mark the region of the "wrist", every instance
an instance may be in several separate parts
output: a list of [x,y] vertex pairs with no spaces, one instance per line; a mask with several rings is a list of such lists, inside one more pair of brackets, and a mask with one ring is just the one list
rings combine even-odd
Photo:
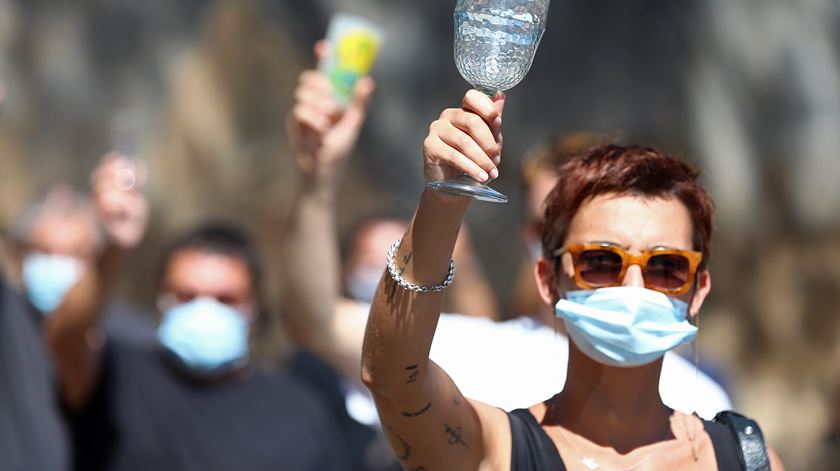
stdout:
[[338,185],[336,177],[327,175],[305,175],[301,175],[299,195],[307,199],[325,204],[333,204],[336,197]]
[[331,162],[321,162],[318,158],[310,156],[298,156],[297,159],[300,178],[305,188],[320,191],[334,191],[338,184],[344,173],[344,164],[343,160]]
[[421,196],[420,204],[432,206],[437,210],[446,213],[458,214],[462,217],[466,212],[473,200],[474,199],[464,196],[456,195],[433,189],[425,188]]

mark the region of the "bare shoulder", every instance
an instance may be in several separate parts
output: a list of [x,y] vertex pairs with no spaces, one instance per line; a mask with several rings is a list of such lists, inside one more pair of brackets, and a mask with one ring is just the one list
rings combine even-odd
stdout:
[[510,468],[512,442],[508,414],[503,410],[475,400],[467,399],[477,413],[481,425],[485,454],[480,470],[509,470]]

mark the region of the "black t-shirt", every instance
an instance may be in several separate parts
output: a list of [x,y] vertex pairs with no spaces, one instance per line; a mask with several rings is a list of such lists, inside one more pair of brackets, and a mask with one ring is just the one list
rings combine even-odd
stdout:
[[347,409],[346,394],[341,375],[333,368],[313,353],[305,350],[300,350],[291,358],[289,372],[292,376],[320,393],[326,400],[328,407],[347,443],[353,471],[399,471],[403,469],[394,455],[386,439],[379,429],[358,422],[350,416]]
[[110,340],[121,343],[125,343],[137,346],[152,345],[157,342],[157,321],[145,311],[124,302],[111,299],[105,306],[103,310],[102,328],[106,337]]
[[69,444],[61,418],[53,374],[38,323],[33,321],[27,303],[0,280],[0,469],[7,471],[69,470]]
[[213,383],[199,383],[182,374],[158,346],[145,347],[109,342],[104,354],[101,379],[87,407],[71,417],[77,455],[76,469],[90,470],[103,469],[120,471],[173,470],[183,471],[276,470],[315,471],[348,469],[346,446],[333,424],[329,421],[319,398],[284,377],[255,370],[235,379]]

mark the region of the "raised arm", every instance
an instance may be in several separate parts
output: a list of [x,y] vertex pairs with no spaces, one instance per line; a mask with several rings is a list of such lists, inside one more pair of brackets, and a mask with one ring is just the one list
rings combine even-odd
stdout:
[[[284,237],[284,258],[287,276],[285,280],[288,312],[285,318],[286,326],[294,340],[319,354],[341,371],[358,376],[359,335],[345,335],[335,311],[339,303],[339,255],[335,217],[335,196],[344,165],[356,142],[366,114],[367,105],[374,88],[373,81],[367,77],[358,83],[354,101],[345,109],[341,109],[332,98],[332,88],[328,79],[318,71],[310,70],[302,73],[295,94],[295,105],[288,118],[287,129],[300,174],[299,187]],[[318,43],[316,53],[323,49],[323,43]]]
[[92,195],[105,236],[105,248],[94,265],[86,267],[80,281],[72,288],[63,302],[55,312],[45,320],[44,331],[47,342],[52,352],[57,370],[60,391],[65,404],[70,410],[85,406],[98,378],[103,340],[100,328],[102,309],[111,282],[115,277],[119,260],[124,252],[137,246],[144,235],[148,217],[148,204],[141,191],[144,175],[137,165],[115,154],[108,154],[91,177]]
[[[510,446],[506,415],[501,411],[464,398],[448,375],[428,357],[444,297],[443,292],[422,293],[402,288],[386,269],[374,299],[365,335],[362,360],[363,380],[373,394],[383,426],[396,455],[407,469],[475,469],[487,464],[497,470],[509,459]],[[500,95],[492,101],[478,91],[467,92],[460,109],[446,109],[432,125],[424,144],[424,172],[427,181],[446,179],[464,173],[482,181],[497,177],[501,143],[501,112],[505,98]],[[426,189],[422,195],[411,225],[398,248],[394,260],[396,274],[411,283],[427,287],[440,285],[447,275],[456,240],[470,200]]]

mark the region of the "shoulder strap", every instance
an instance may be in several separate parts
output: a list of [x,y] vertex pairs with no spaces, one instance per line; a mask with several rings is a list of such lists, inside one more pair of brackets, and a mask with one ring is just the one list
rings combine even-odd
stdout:
[[518,409],[508,413],[510,423],[512,440],[511,471],[528,471],[542,469],[565,471],[565,466],[557,450],[556,446],[539,424],[528,409]]
[[765,440],[762,431],[755,421],[733,411],[724,411],[717,414],[714,421],[727,427],[738,445],[738,452],[740,460],[744,470],[749,471],[770,471],[769,458]]

